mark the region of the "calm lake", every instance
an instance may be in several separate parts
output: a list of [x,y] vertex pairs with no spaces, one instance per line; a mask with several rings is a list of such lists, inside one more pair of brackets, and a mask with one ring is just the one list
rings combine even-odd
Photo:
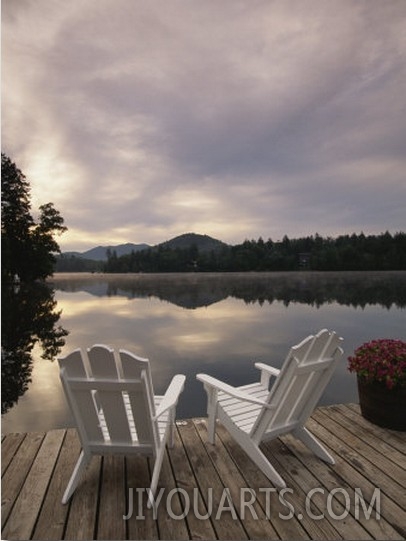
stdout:
[[[49,282],[55,289],[58,310],[62,311],[59,323],[69,332],[60,357],[79,347],[85,348],[99,342],[118,348],[123,348],[150,359],[156,394],[163,393],[173,374],[182,373],[188,377],[177,411],[178,419],[205,415],[206,396],[201,385],[195,378],[196,373],[206,372],[233,385],[240,385],[256,380],[259,375],[254,366],[254,361],[261,361],[279,368],[291,346],[324,327],[337,331],[344,339],[344,356],[322,399],[322,404],[358,402],[355,376],[347,372],[347,357],[362,343],[375,338],[406,338],[406,272],[319,273],[302,271],[290,273],[171,274],[148,275],[56,274]],[[34,348],[32,380],[28,389],[2,418],[2,432],[33,431],[72,426],[72,420],[66,405],[59,379],[58,362],[40,359],[41,349]]]

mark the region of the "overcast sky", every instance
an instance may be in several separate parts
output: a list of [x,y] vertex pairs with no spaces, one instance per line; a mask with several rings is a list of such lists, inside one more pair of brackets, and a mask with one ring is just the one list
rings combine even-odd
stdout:
[[2,0],[2,150],[16,163],[31,183],[33,210],[52,200],[70,230],[57,240],[63,250],[85,250],[94,246],[127,242],[156,244],[186,232],[207,234],[232,244],[259,237],[277,239],[315,234],[330,236],[355,232],[372,233],[406,231],[406,0],[68,0]]

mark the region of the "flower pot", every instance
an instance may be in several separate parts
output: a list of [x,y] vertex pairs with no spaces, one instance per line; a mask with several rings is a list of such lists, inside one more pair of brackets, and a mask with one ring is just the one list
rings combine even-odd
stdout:
[[406,431],[406,387],[395,386],[393,389],[388,389],[384,383],[375,381],[367,382],[364,378],[357,376],[358,389],[361,412],[362,416],[371,422],[382,427],[402,431]]

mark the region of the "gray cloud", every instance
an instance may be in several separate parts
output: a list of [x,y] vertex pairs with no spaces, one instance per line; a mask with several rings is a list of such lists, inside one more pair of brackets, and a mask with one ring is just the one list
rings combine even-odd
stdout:
[[3,147],[32,181],[34,201],[53,200],[65,218],[70,231],[60,240],[63,249],[89,247],[96,243],[133,241],[156,243],[189,230],[209,234],[229,242],[240,242],[245,238],[294,236],[316,233],[331,235],[362,230],[367,233],[404,230],[405,172],[405,65],[406,6],[403,0],[343,0],[190,2],[185,0],[134,2],[129,0],[65,2],[3,1]]

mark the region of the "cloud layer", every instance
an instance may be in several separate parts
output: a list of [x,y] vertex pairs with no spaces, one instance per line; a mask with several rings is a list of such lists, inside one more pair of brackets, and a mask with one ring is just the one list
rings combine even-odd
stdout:
[[3,66],[3,149],[31,181],[34,206],[52,200],[63,215],[69,230],[60,240],[61,249],[85,249],[95,245],[129,241],[155,244],[187,231],[207,234],[235,244],[246,238],[296,236],[318,233],[331,236],[355,231],[369,233],[405,230],[404,208],[406,199],[406,142],[405,103],[406,3],[402,0],[334,0],[216,1],[156,0],[149,2],[125,0],[72,1],[2,0]]

